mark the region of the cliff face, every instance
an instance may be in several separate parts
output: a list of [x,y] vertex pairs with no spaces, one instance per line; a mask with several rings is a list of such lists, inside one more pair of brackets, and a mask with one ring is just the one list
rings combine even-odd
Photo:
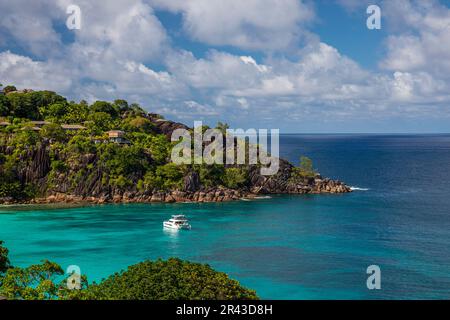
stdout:
[[[247,186],[236,190],[229,189],[222,187],[203,187],[198,172],[192,171],[188,172],[183,179],[183,186],[175,190],[163,191],[138,188],[137,181],[142,177],[137,173],[132,179],[135,183],[125,188],[114,187],[109,182],[109,176],[103,169],[101,161],[96,154],[84,153],[75,157],[57,153],[52,155],[49,141],[45,141],[38,146],[30,149],[21,155],[17,171],[18,180],[22,183],[30,183],[37,187],[37,197],[33,199],[19,202],[34,203],[81,202],[103,203],[138,202],[217,202],[237,200],[246,197],[251,198],[259,195],[276,194],[301,194],[342,193],[351,192],[350,188],[341,182],[323,178],[318,174],[314,177],[293,179],[293,166],[287,161],[280,159],[280,167],[278,173],[272,176],[262,176],[257,166],[248,166],[249,180]],[[188,129],[185,125],[163,120],[156,121],[149,117],[155,125],[156,131],[169,137],[174,130],[180,128]],[[63,162],[66,166],[64,172],[55,173],[51,168],[51,157]],[[16,203],[13,198],[0,198],[0,203],[5,204]],[[10,154],[15,150],[11,147],[3,147],[0,151],[5,154]]]

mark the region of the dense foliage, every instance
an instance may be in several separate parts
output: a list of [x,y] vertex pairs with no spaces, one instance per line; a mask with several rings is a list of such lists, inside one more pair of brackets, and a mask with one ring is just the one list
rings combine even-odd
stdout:
[[[193,171],[197,172],[203,186],[223,186],[231,188],[246,187],[248,180],[248,171],[238,168],[226,168],[222,165],[175,166],[170,161],[170,156],[173,145],[166,136],[156,129],[155,122],[160,116],[147,113],[138,104],[129,104],[124,100],[117,100],[113,102],[99,101],[89,104],[85,101],[76,103],[50,91],[18,91],[14,86],[6,86],[0,94],[0,132],[0,198],[9,197],[18,200],[27,199],[42,195],[63,183],[68,192],[75,191],[82,180],[87,186],[97,185],[97,181],[101,182],[99,189],[113,188],[140,191],[155,189],[163,191],[180,188],[186,175]],[[42,147],[50,152],[50,163],[39,170],[33,169],[34,175],[28,171],[33,166],[30,161],[37,158]],[[122,144],[111,142],[106,133],[110,130],[120,130],[125,132],[124,139],[130,143]],[[229,127],[225,124],[219,122],[218,127],[223,132]],[[77,125],[82,129],[66,130],[67,125]],[[44,171],[45,177],[38,176]]]
[[311,159],[307,157],[303,156],[301,157],[300,158],[300,162],[298,167],[293,168],[292,175],[291,179],[309,179],[314,177],[317,173],[313,166],[313,163]]
[[0,276],[0,295],[10,299],[40,300],[55,299],[59,296],[59,286],[56,282],[57,276],[61,276],[65,273],[60,266],[55,263],[46,260],[41,263],[43,264],[32,265],[26,268],[14,267],[8,268],[4,274]]
[[257,299],[256,293],[240,286],[239,282],[231,279],[224,273],[215,271],[208,265],[187,262],[179,259],[172,258],[166,261],[158,260],[154,262],[150,261],[146,261],[130,267],[126,271],[114,274],[99,284],[92,285],[86,290],[85,297],[91,299],[128,300],[228,300]]
[[27,300],[76,299],[103,300],[156,300],[179,299],[189,300],[220,299],[257,299],[256,293],[251,290],[244,288],[235,280],[230,279],[225,273],[217,272],[207,265],[189,262],[173,258],[166,261],[160,260],[153,262],[147,261],[131,266],[125,271],[112,275],[98,284],[89,285],[85,276],[81,277],[81,288],[77,290],[68,290],[67,285],[67,278],[63,277],[64,271],[58,264],[45,260],[40,264],[34,265],[24,268],[10,266],[8,256],[8,250],[2,246],[2,241],[0,241],[0,295],[9,299]]
[[9,252],[7,248],[3,247],[3,241],[0,240],[0,275],[7,271],[10,267],[10,263],[8,255]]

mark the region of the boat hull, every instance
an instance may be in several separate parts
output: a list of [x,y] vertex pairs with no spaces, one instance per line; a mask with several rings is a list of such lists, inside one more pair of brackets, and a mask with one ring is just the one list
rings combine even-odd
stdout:
[[191,228],[191,226],[187,224],[188,225],[176,225],[166,222],[164,222],[163,225],[164,228],[175,230],[190,230]]

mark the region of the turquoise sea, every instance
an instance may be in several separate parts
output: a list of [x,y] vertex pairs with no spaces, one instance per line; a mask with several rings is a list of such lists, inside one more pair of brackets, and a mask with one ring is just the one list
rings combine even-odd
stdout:
[[[263,299],[427,299],[450,298],[450,135],[281,135],[281,155],[295,162],[301,154],[309,156],[323,175],[342,180],[359,189],[352,194],[338,195],[278,196],[266,199],[228,203],[194,204],[109,205],[67,208],[59,207],[0,207],[0,238],[10,250],[13,264],[23,266],[38,262],[45,258],[59,263],[65,268],[70,265],[78,265],[91,281],[100,279],[127,266],[146,259],[177,257],[207,263],[237,279],[243,284],[256,290]],[[184,213],[190,217],[193,228],[190,232],[168,233],[162,229],[162,221],[176,213]],[[374,264],[381,267],[381,290],[368,290],[366,286],[366,267]]]

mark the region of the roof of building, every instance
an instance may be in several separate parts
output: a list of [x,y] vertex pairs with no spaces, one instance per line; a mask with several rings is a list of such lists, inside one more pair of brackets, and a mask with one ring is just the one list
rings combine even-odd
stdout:
[[39,127],[25,127],[21,129],[24,130],[30,130],[35,131],[39,131],[42,129]]
[[3,126],[8,126],[11,124],[8,122],[3,122],[5,121],[1,122],[0,121],[0,125]]
[[111,130],[106,133],[126,133],[124,131],[120,130]]
[[51,122],[45,121],[30,121],[31,124],[38,125],[44,125],[51,124]]
[[60,126],[64,129],[73,130],[83,130],[87,128],[81,125],[75,124],[63,124]]

